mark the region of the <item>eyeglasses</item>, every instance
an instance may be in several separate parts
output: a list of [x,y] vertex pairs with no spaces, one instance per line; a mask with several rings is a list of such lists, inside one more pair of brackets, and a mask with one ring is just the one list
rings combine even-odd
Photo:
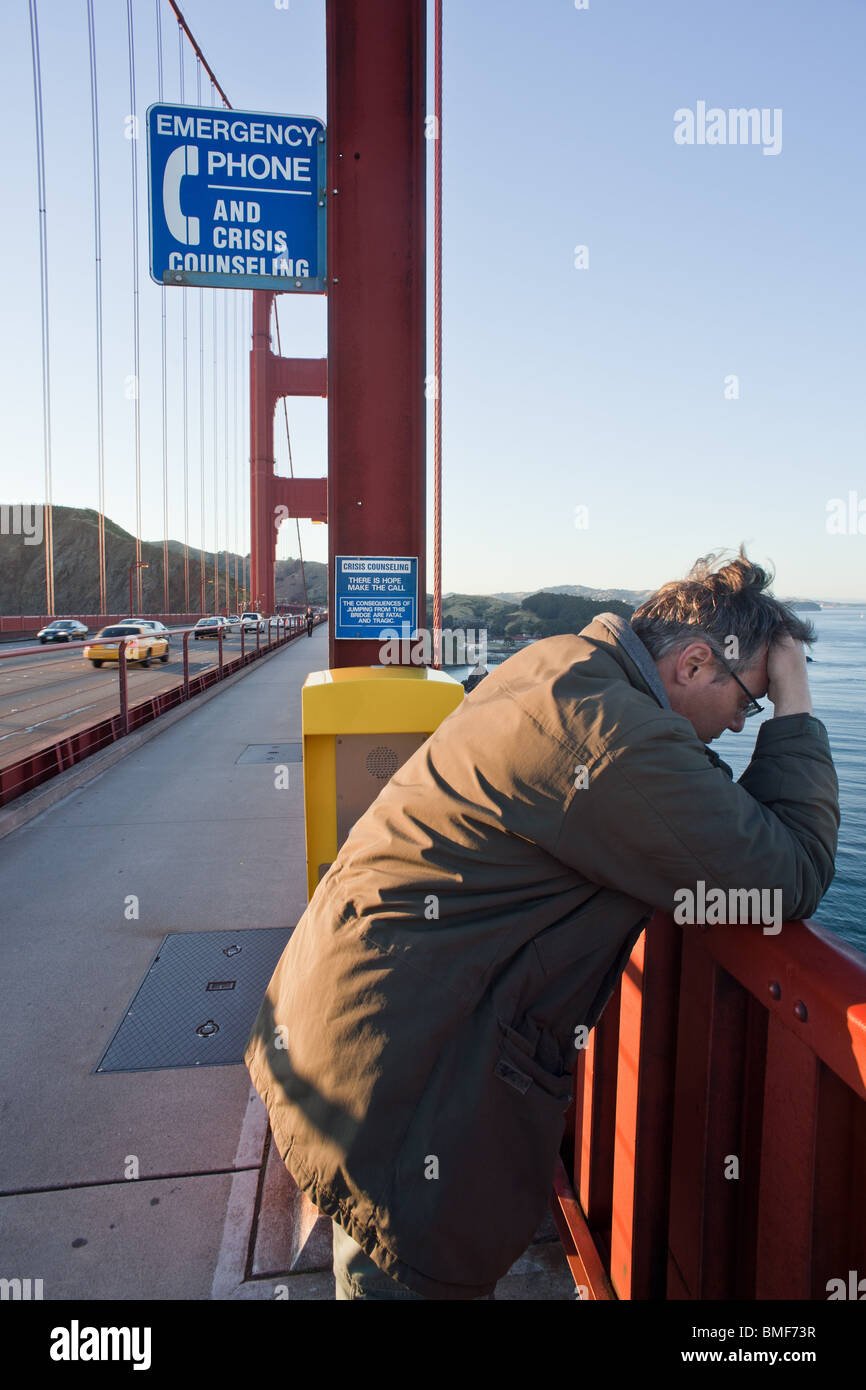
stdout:
[[763,707],[743,683],[727,665],[721,657],[717,657],[727,672],[736,682],[748,697],[749,703],[743,712],[746,717],[750,717],[763,712]]

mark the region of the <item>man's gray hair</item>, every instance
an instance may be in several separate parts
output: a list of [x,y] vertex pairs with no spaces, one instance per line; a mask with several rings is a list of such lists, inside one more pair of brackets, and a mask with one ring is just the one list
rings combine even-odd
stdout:
[[[698,559],[685,579],[669,582],[638,607],[631,619],[631,626],[656,661],[671,651],[679,650],[696,641],[704,641],[737,673],[750,666],[763,650],[785,635],[810,644],[818,638],[812,623],[800,618],[791,608],[766,592],[775,575],[749,561],[741,544],[737,558],[722,564],[727,552],[721,550]],[[728,655],[733,647],[738,656]]]

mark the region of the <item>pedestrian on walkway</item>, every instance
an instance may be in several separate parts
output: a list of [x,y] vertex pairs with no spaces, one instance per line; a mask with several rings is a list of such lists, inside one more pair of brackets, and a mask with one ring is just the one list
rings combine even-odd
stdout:
[[[266,1105],[280,1154],[298,1185],[335,1222],[334,1262],[338,1298],[472,1299],[487,1296],[529,1244],[547,1209],[577,1058],[575,1036],[594,1027],[650,917],[712,889],[747,903],[778,892],[779,922],[812,915],[833,877],[839,819],[837,781],[825,726],[812,712],[804,644],[814,639],[812,626],[767,592],[771,577],[741,551],[729,564],[709,555],[682,581],[669,582],[627,619],[602,613],[579,634],[538,640],[494,669],[395,774],[348,835],[288,943],[268,988],[245,1055],[253,1081]],[[775,710],[759,729],[752,761],[739,781],[708,745],[726,729],[739,732],[766,693]]]

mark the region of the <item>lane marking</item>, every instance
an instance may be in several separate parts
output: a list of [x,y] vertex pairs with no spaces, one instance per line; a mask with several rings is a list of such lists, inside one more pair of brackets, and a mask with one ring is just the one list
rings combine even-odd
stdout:
[[[43,725],[58,722],[72,717],[78,713],[97,707],[103,701],[99,701],[92,704],[77,708],[65,714],[57,714],[32,726],[0,736],[0,742],[13,737],[31,733]],[[0,715],[0,717],[9,717],[5,716]]]

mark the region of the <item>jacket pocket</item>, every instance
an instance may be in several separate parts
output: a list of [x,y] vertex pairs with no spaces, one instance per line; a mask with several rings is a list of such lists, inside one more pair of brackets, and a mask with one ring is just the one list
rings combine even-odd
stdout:
[[535,1054],[535,1047],[522,1035],[500,1019],[499,1024],[501,1035],[494,1075],[497,1079],[524,1095],[534,1086],[543,1096],[559,1106],[564,1116],[571,1099],[573,1078],[568,1072],[553,1073],[539,1063]]

